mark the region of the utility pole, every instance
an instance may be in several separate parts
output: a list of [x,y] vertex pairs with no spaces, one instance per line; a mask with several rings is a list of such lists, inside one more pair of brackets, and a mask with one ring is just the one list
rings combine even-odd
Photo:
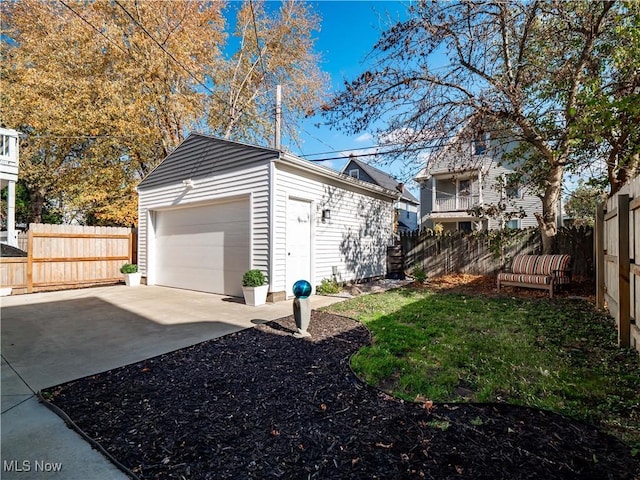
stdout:
[[282,86],[277,84],[276,89],[276,98],[275,121],[275,137],[274,146],[276,150],[281,150],[281,130],[282,108]]

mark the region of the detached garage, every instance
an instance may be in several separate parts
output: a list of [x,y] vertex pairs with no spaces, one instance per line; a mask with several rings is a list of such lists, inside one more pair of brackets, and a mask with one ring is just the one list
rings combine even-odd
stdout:
[[281,300],[290,296],[293,283],[300,278],[308,279],[314,287],[326,278],[348,281],[384,275],[386,271],[386,247],[392,243],[393,234],[394,202],[401,193],[366,183],[277,150],[241,144],[193,133],[139,184],[139,267],[148,283],[233,296],[242,296],[241,279],[244,272],[252,268],[262,269],[269,281],[271,300]]

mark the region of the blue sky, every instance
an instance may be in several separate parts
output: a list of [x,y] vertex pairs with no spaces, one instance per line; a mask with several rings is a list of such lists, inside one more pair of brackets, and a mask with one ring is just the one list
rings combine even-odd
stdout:
[[[321,17],[321,30],[316,35],[316,51],[322,58],[321,69],[331,76],[331,91],[335,93],[341,89],[345,80],[352,80],[365,71],[367,66],[367,57],[383,31],[399,20],[406,19],[411,0],[384,1],[368,0],[316,0],[310,2]],[[283,137],[283,146],[294,154],[311,160],[334,157],[345,155],[345,160],[330,160],[319,164],[341,171],[347,161],[350,150],[357,154],[367,153],[363,149],[377,144],[377,140],[368,132],[363,132],[353,135],[348,135],[334,128],[316,126],[323,120],[320,116],[306,120],[302,125],[299,133],[301,141],[294,143]],[[396,165],[384,166],[374,165],[404,182],[413,194],[419,198],[419,186],[409,179],[420,170],[421,165],[417,162],[409,166]],[[565,187],[570,191],[575,190],[576,178],[566,174]],[[286,91],[283,91],[283,102],[286,103]],[[366,157],[360,159],[366,161]]]
[[[346,80],[351,80],[366,70],[368,55],[386,27],[405,17],[410,1],[335,0],[313,1],[314,10],[322,17],[321,30],[316,35],[316,51],[322,58],[321,69],[331,76],[331,92],[338,92]],[[311,118],[304,122],[300,131],[300,141],[295,143],[284,140],[284,146],[293,153],[309,159],[335,157],[345,154],[345,160],[332,160],[320,164],[339,170],[345,165],[349,150],[361,149],[377,144],[376,140],[368,131],[353,135],[348,135],[335,129],[315,126],[322,118]],[[283,102],[286,103],[286,91],[283,91]],[[310,155],[334,151],[344,151],[317,155]],[[400,175],[391,168],[390,174]]]

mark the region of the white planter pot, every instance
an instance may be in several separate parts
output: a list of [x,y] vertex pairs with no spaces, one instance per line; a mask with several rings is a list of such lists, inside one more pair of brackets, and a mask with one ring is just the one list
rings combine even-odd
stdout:
[[139,286],[141,281],[141,272],[136,272],[138,273],[124,274],[125,281],[125,285],[133,287],[135,286]]
[[10,296],[12,292],[12,287],[2,287],[4,288],[0,288],[0,296]]
[[242,288],[245,301],[245,304],[252,306],[257,306],[265,304],[268,291],[269,285],[263,285],[258,287],[247,287],[243,286]]

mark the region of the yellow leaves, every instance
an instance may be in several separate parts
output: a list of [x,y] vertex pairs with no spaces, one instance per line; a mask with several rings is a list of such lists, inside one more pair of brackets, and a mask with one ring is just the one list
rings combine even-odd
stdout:
[[[14,44],[2,43],[2,62],[11,74],[0,77],[0,89],[2,93],[2,122],[28,131],[27,145],[21,151],[21,177],[27,180],[30,189],[41,191],[64,202],[65,208],[82,211],[98,223],[131,225],[136,223],[137,199],[133,188],[142,171],[147,171],[181,140],[186,126],[196,121],[202,110],[202,95],[186,87],[194,82],[188,73],[172,61],[112,2],[68,1],[69,9],[58,3],[24,0],[2,6]],[[223,37],[219,2],[141,2],[124,1],[123,5],[138,16],[148,29],[168,46],[174,48],[173,56],[197,72],[215,57],[215,47]],[[100,34],[88,24],[100,29]]]
[[[286,84],[287,109],[290,113],[289,124],[321,101],[325,86],[328,82],[318,67],[319,61],[313,51],[313,30],[319,30],[319,20],[306,2],[284,2],[277,14],[268,14],[264,9],[264,2],[255,0],[252,4],[244,2],[238,13],[235,36],[240,38],[238,49],[227,63],[220,66],[215,72],[214,81],[223,87],[224,95],[213,95],[207,98],[210,113],[209,124],[212,130],[222,135],[250,141],[263,141],[271,136],[271,124],[269,120],[273,106],[271,96],[266,93],[273,83]],[[260,54],[256,52],[260,44]],[[289,133],[296,132],[294,127]]]
[[294,116],[309,110],[320,97],[325,83],[313,51],[312,32],[318,28],[318,20],[305,2],[286,2],[278,14],[266,14],[261,2],[254,2],[257,33],[264,51],[263,61],[257,64],[255,33],[248,1],[240,10],[247,26],[239,57],[227,61],[221,53],[226,37],[223,13],[224,2],[131,0],[109,1],[68,0],[64,3],[23,0],[19,2],[1,2],[6,28],[3,33],[14,41],[0,43],[3,74],[0,78],[0,122],[29,131],[28,146],[21,151],[22,177],[28,177],[30,189],[38,189],[88,213],[101,223],[132,224],[136,216],[136,199],[131,187],[173,149],[189,130],[208,121],[212,132],[226,132],[258,142],[271,137],[271,96],[265,94],[268,84],[262,68],[278,74],[277,81],[287,84],[288,109]]

